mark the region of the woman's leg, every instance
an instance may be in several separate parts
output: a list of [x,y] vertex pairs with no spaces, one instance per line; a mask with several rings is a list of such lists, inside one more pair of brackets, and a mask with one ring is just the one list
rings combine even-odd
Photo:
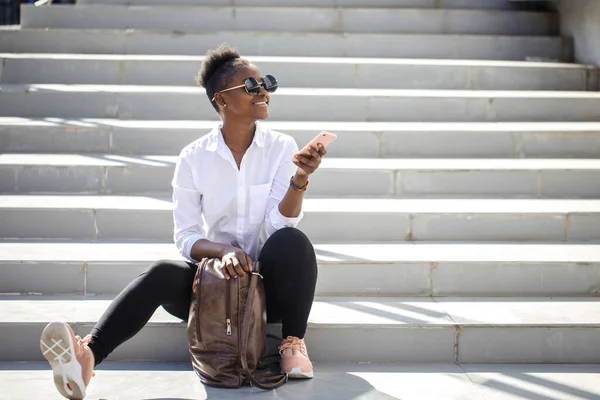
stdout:
[[63,322],[55,321],[48,324],[42,333],[40,347],[44,356],[51,365],[57,390],[66,398],[79,400],[85,397],[87,387],[93,374],[93,368],[103,360],[118,346],[136,334],[148,321],[158,306],[162,305],[168,312],[187,321],[190,303],[193,278],[197,268],[194,264],[178,261],[161,261],[155,263],[126,287],[111,304],[89,335],[83,339],[77,336],[69,325]]
[[284,340],[279,348],[282,357],[281,368],[292,378],[309,378],[313,376],[312,366],[303,339],[306,332],[308,319],[314,298],[317,276],[317,264],[314,249],[308,238],[300,230],[293,228],[284,228],[274,233],[266,242],[259,257],[265,290],[267,306],[267,316],[268,322],[282,322],[282,327]]
[[317,264],[314,249],[306,235],[296,228],[284,228],[274,233],[266,242],[259,256],[267,300],[267,310],[268,322],[277,322],[281,320],[283,328],[283,337],[293,336],[302,339],[305,335],[308,319],[314,298],[317,276]]
[[115,348],[132,337],[143,328],[158,307],[162,305],[170,314],[187,321],[191,297],[192,284],[197,265],[183,261],[159,261],[154,263],[127,286],[113,301],[91,332],[91,339],[88,346],[93,352],[96,366],[103,361]]

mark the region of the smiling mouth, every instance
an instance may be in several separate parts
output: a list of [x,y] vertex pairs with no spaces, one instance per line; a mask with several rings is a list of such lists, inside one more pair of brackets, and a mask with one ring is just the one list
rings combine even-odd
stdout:
[[253,105],[262,106],[268,106],[268,102],[266,101],[260,101],[258,102],[254,102]]

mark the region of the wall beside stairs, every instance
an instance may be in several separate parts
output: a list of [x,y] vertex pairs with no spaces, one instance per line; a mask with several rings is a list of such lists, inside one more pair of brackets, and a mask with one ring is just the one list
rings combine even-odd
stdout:
[[574,38],[575,48],[575,57],[577,62],[589,64],[600,65],[600,1],[596,0],[563,0],[558,3],[558,8],[560,13],[561,35]]

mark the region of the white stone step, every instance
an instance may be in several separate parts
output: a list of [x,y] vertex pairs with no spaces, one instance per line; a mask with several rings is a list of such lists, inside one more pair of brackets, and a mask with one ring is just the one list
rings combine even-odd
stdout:
[[64,7],[37,7],[28,4],[21,9],[21,28],[107,29],[133,29],[166,30],[185,32],[237,31],[346,33],[459,34],[480,34],[550,36],[559,34],[557,13],[484,10],[464,10],[373,8],[273,7],[233,7],[181,6],[161,7],[105,5],[72,5]]
[[[487,197],[550,198],[598,198],[600,194],[600,160],[596,159],[380,159],[358,158],[326,158],[313,176],[309,196],[392,197],[412,198],[419,197]],[[81,155],[71,154],[9,154],[0,154],[0,193],[70,193],[105,194],[170,194],[176,156],[135,156],[92,154]]]
[[[425,399],[448,400],[497,400],[548,399],[575,400],[600,398],[597,377],[600,367],[596,365],[526,365],[512,364],[504,365],[482,364],[449,365],[433,364],[406,365],[392,364],[315,364],[315,378],[311,381],[291,382],[272,392],[246,387],[234,390],[202,387],[189,362],[176,363],[162,362],[113,362],[107,361],[98,366],[95,377],[88,388],[86,400],[108,399],[115,400],[164,399],[208,399],[234,400],[250,397],[257,400],[281,398],[288,400],[364,399],[375,400],[421,400]],[[45,362],[0,362],[0,379],[13,400],[50,399],[62,399],[55,389],[49,365]]]
[[[392,298],[318,297],[312,307],[306,338],[307,345],[315,362],[373,362],[486,363],[600,363],[600,298]],[[44,326],[50,321],[58,319],[72,323],[75,331],[82,336],[88,333],[110,303],[110,298],[74,296],[70,297],[4,296],[0,313],[0,337],[12,339],[0,341],[0,361],[37,361],[43,359],[37,343]],[[186,361],[189,357],[184,324],[160,308],[141,332],[110,355],[108,360],[137,360]],[[351,345],[369,341],[369,346]]]
[[241,53],[259,56],[285,56],[358,57],[470,59],[512,60],[543,59],[572,61],[573,57],[572,39],[549,36],[443,35],[426,34],[304,33],[260,32],[256,31],[240,32],[225,31],[202,33],[175,33],[171,31],[44,29],[5,29],[0,36],[0,53],[66,53],[113,54],[201,55],[219,43],[226,42],[238,48]]
[[[443,90],[357,89],[282,88],[272,96],[269,108],[270,118],[287,121],[308,120],[314,121],[395,122],[544,122],[557,121],[596,122],[600,120],[600,92],[542,91],[465,91]],[[97,118],[139,119],[174,119],[178,120],[213,119],[217,115],[201,88],[173,86],[87,85],[42,84],[38,85],[5,84],[0,86],[0,116],[18,117]]]
[[[328,158],[346,157],[371,158],[600,158],[600,122],[504,123],[408,123],[347,122],[267,121],[265,125],[294,137],[299,147],[303,146],[322,130],[337,132],[338,139],[328,150]],[[0,152],[9,153],[95,153],[129,155],[135,154],[176,155],[187,145],[217,126],[219,122],[209,120],[199,121],[87,119],[33,118],[0,117]]]
[[[281,57],[247,56],[264,72],[276,76],[285,87],[413,89],[492,90],[597,90],[599,69],[592,66],[562,63],[501,61],[401,59],[333,57]],[[0,53],[1,66],[0,83],[77,84],[174,85],[187,86],[196,86],[195,78],[202,64],[203,56],[52,54],[38,54]]]
[[[388,7],[392,8],[467,9],[520,9],[515,4],[505,0],[487,0],[483,2],[479,0],[203,0],[202,4],[206,6],[269,7],[351,7],[369,8]],[[198,6],[198,0],[82,0],[78,0],[77,4],[111,4],[131,6]]]
[[[319,266],[317,295],[402,296],[462,296],[466,295],[487,296],[596,296],[600,289],[600,244],[527,244],[523,243],[493,244],[470,243],[434,244],[367,243],[331,244],[316,242],[314,246]],[[181,259],[172,243],[101,242],[100,243],[46,241],[0,242],[0,293],[39,294],[47,295],[64,294],[81,294],[90,295],[118,293],[133,279],[155,261],[163,259]]]
[[[429,199],[306,199],[304,206],[305,216],[299,226],[314,241],[352,242],[357,241],[497,241],[560,242],[579,242],[600,241],[600,200],[555,200]],[[111,240],[152,240],[171,241],[173,233],[172,218],[172,202],[168,199],[134,196],[6,196],[0,196],[0,237],[7,239],[38,239]]]

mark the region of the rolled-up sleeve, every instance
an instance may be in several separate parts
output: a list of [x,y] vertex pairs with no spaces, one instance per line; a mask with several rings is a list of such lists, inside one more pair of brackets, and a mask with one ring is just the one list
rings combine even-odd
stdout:
[[191,167],[189,163],[182,152],[177,162],[174,175],[172,182],[173,192],[173,198],[174,242],[181,255],[187,259],[192,261],[196,261],[191,256],[191,249],[195,242],[206,237],[202,215],[202,195],[196,188],[194,184]]
[[290,178],[295,174],[297,167],[292,163],[293,156],[298,150],[296,142],[291,138],[286,140],[282,154],[281,160],[273,181],[270,194],[268,201],[265,222],[266,233],[269,237],[276,231],[285,227],[296,227],[303,217],[304,213],[301,211],[298,217],[292,218],[282,215],[279,209],[279,204],[285,195],[289,187]]

